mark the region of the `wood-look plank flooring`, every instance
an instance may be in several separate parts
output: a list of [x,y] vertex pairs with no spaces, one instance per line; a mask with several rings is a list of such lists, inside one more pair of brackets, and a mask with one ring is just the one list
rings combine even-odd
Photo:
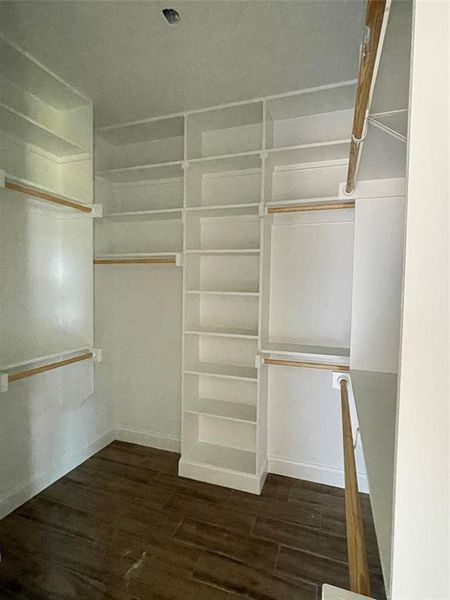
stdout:
[[[261,497],[177,477],[178,454],[121,442],[114,442],[1,521],[0,599],[29,600],[238,600],[243,598],[259,600],[318,600],[324,581],[348,589],[348,574],[343,490],[269,474]],[[374,598],[385,599],[369,500],[362,495],[368,551]]]

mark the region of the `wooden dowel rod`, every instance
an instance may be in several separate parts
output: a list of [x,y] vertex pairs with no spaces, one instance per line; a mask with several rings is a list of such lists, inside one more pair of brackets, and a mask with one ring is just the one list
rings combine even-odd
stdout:
[[299,204],[295,205],[272,206],[268,207],[268,214],[282,213],[297,212],[320,211],[329,210],[350,209],[355,207],[355,203],[353,200],[352,202],[332,203]]
[[330,370],[349,371],[349,367],[341,365],[333,364],[318,363],[302,361],[288,360],[268,358],[264,358],[264,363],[267,364],[292,367],[310,368]]
[[370,583],[366,548],[359,495],[354,452],[350,413],[348,398],[347,381],[343,378],[340,383],[341,395],[342,420],[345,478],[345,501],[348,555],[350,587],[350,591],[366,596],[370,596]]
[[371,35],[364,47],[360,63],[352,131],[352,141],[350,151],[346,187],[346,192],[350,193],[354,190],[360,143],[356,140],[361,140],[363,135],[364,127],[368,109],[378,50],[385,12],[386,4],[386,0],[367,0],[365,20],[366,31]]
[[94,259],[94,264],[98,265],[111,264],[176,264],[176,258],[163,257],[159,258],[155,257],[153,258],[149,258],[111,259]]
[[79,362],[93,358],[94,354],[90,352],[82,355],[60,361],[32,369],[24,371],[18,372],[8,375],[8,382],[13,382],[36,375],[48,371],[62,367],[71,364]]
[[93,208],[79,203],[54,196],[30,187],[25,186],[7,180],[5,183],[5,188],[14,191],[38,198],[39,199],[63,206],[75,209],[82,212],[91,213]]

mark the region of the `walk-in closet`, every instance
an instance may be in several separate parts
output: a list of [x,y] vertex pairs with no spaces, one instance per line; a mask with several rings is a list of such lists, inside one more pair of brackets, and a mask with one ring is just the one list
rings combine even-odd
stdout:
[[[194,0],[179,0],[171,6],[155,0],[2,0],[0,4],[0,550],[0,599],[37,600],[364,600],[444,600],[445,531],[444,388],[447,293],[444,289],[447,189],[443,179],[449,146],[441,137],[446,103],[443,48],[448,42],[449,9],[435,0]],[[425,389],[432,358],[436,384]]]

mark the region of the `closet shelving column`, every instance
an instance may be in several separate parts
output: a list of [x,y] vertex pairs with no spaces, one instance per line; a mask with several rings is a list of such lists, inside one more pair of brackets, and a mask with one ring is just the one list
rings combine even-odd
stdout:
[[93,112],[91,102],[7,38],[0,34],[0,69],[3,75],[0,93],[0,255],[2,278],[0,289],[0,318],[1,328],[0,369],[3,381],[19,381],[27,375],[49,371],[56,364],[63,366],[80,361],[80,356],[92,358],[93,333],[92,288],[92,217],[98,215],[93,200],[92,178],[93,160]]
[[259,493],[262,479],[257,453],[259,373],[254,361],[258,352],[261,238],[260,233],[260,212],[262,172],[261,153],[263,146],[263,115],[261,102],[250,103],[191,113],[187,115],[184,238],[185,266],[184,275],[182,453],[179,469],[181,475]]
[[346,178],[355,89],[354,83],[347,83],[266,100],[266,156],[264,175],[264,190],[265,212],[262,298],[261,349],[262,356],[280,360],[330,364],[347,366],[349,361],[354,215],[353,204],[340,197],[339,187]]
[[103,219],[95,226],[96,265],[131,265],[172,264],[181,265],[182,236],[183,186],[184,118],[181,114],[173,117],[156,118],[124,125],[101,128],[96,136],[97,182],[97,193],[104,207]]

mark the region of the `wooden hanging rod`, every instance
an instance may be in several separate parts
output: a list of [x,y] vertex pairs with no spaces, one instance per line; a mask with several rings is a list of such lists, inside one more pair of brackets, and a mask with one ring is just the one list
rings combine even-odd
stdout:
[[355,207],[355,202],[354,201],[350,202],[346,202],[328,203],[324,202],[320,203],[304,204],[289,205],[277,206],[272,206],[268,207],[268,214],[283,213],[297,212],[320,211],[329,210],[350,209]]
[[386,0],[367,0],[365,20],[365,33],[360,63],[352,131],[347,178],[345,191],[351,194],[354,189],[360,149],[360,145],[364,136],[364,128],[368,112],[375,71],[376,62],[379,50],[379,44],[385,16]]
[[294,367],[307,368],[311,368],[329,370],[345,371],[349,371],[349,367],[341,365],[333,364],[318,363],[303,361],[276,359],[265,357],[263,362],[266,364],[283,366]]
[[93,211],[92,207],[58,197],[38,190],[30,187],[26,186],[7,180],[5,182],[5,188],[14,191],[18,192],[46,201],[63,206],[75,209],[82,212],[89,213]]
[[71,364],[87,360],[93,358],[94,356],[93,352],[88,352],[88,353],[56,362],[52,363],[39,367],[34,368],[29,370],[17,372],[12,374],[8,375],[8,382],[13,382],[36,375],[48,371],[62,367]]
[[363,525],[356,470],[348,395],[347,382],[343,377],[340,382],[343,438],[345,481],[345,501],[348,555],[350,587],[350,591],[366,596],[370,596],[370,582],[366,547],[365,542]]
[[116,258],[94,259],[94,265],[117,264],[127,265],[130,264],[176,264],[176,257],[150,257],[148,258]]

